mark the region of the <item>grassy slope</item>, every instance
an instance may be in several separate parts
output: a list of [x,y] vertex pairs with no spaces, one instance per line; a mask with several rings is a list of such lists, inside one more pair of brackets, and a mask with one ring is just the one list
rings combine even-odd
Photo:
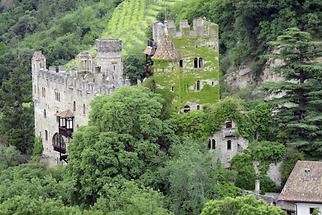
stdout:
[[159,4],[155,4],[153,0],[126,0],[119,5],[115,10],[111,19],[105,31],[102,35],[102,38],[118,38],[123,41],[124,47],[123,54],[125,55],[130,52],[134,50],[143,50],[145,48],[147,39],[146,34],[147,28],[157,21],[156,17],[159,11],[165,10],[169,7],[178,2],[183,0],[159,0]]

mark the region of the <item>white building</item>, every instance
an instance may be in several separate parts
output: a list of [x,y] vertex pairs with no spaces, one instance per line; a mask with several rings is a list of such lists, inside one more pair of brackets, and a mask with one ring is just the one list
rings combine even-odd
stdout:
[[280,195],[279,194],[278,202],[284,202],[291,203],[295,204],[296,208],[296,215],[309,215],[313,214],[314,209],[319,209],[319,214],[322,215],[322,162],[316,161],[298,161],[295,166],[286,183]]

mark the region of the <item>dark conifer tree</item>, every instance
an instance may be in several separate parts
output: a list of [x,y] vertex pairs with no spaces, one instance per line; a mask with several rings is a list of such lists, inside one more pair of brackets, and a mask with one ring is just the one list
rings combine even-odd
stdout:
[[16,68],[14,68],[12,72],[9,73],[9,78],[3,82],[0,91],[0,111],[1,115],[0,120],[0,136],[3,143],[7,145],[11,145],[15,146],[18,150],[24,154],[28,154],[32,151],[33,139],[33,111],[31,100],[31,79],[27,72],[28,70],[22,65],[18,63]]
[[291,28],[286,30],[284,34],[278,37],[276,41],[272,43],[275,51],[272,57],[281,60],[281,66],[276,67],[276,71],[284,77],[285,81],[277,83],[273,83],[266,86],[270,92],[281,93],[279,97],[272,100],[278,109],[276,120],[277,125],[276,133],[278,137],[290,145],[294,145],[300,150],[312,155],[316,155],[322,152],[322,65],[318,58],[322,56],[322,42],[313,41],[309,33],[303,32],[296,28]]

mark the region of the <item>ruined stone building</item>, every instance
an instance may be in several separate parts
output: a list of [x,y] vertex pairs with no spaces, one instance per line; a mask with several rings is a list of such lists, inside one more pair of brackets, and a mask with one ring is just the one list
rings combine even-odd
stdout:
[[218,101],[220,96],[219,77],[219,66],[218,25],[202,19],[194,19],[192,29],[186,19],[180,22],[179,30],[177,30],[174,21],[167,21],[164,23],[157,23],[153,25],[153,41],[150,41],[148,46],[144,52],[147,56],[147,71],[151,76],[144,83],[156,86],[156,91],[174,97],[173,104],[176,109],[185,112],[202,109],[204,105],[214,103]]
[[222,163],[225,168],[229,168],[231,159],[236,155],[243,152],[248,146],[248,140],[247,140],[240,136],[237,136],[237,133],[238,129],[235,122],[231,120],[227,120],[220,130],[208,138],[208,149],[213,153],[213,157],[215,161],[218,161]]
[[35,127],[35,135],[40,137],[42,141],[44,149],[43,154],[44,161],[48,161],[48,164],[60,163],[67,160],[67,145],[72,137],[72,133],[81,126],[88,123],[88,117],[90,109],[90,104],[93,98],[98,95],[109,95],[116,89],[128,83],[123,77],[123,66],[121,54],[122,48],[121,40],[96,40],[96,57],[89,52],[82,52],[76,58],[75,65],[70,68],[66,66],[50,67],[47,69],[45,56],[40,52],[35,52],[32,58],[32,76],[33,94]]

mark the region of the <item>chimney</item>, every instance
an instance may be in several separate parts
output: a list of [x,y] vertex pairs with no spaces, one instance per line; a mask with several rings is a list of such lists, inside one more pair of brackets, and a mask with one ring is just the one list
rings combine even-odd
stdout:
[[307,168],[304,170],[304,181],[309,181],[311,178],[311,170]]

